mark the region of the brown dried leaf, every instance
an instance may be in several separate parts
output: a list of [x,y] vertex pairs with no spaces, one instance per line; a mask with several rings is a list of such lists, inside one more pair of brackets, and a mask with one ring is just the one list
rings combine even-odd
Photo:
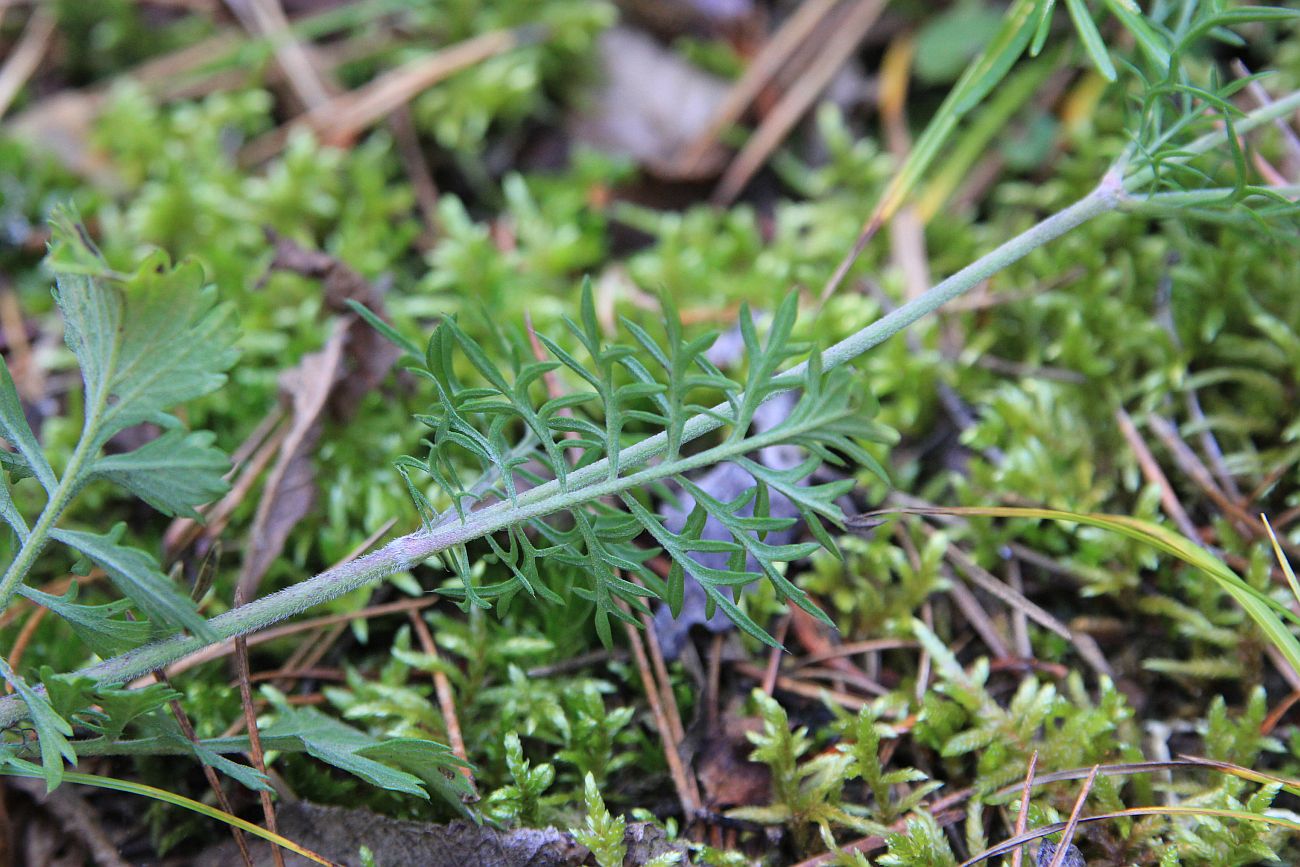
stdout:
[[710,810],[719,811],[735,807],[765,805],[771,801],[771,776],[767,767],[748,758],[754,747],[746,737],[747,733],[762,731],[762,723],[758,718],[727,715],[723,719],[720,732],[705,737],[697,753],[696,770],[703,792],[705,804]]
[[576,141],[613,154],[631,157],[662,178],[684,180],[715,175],[725,159],[725,152],[717,147],[687,176],[675,163],[676,154],[708,127],[728,89],[723,81],[689,64],[676,53],[661,47],[651,37],[626,27],[616,27],[603,34],[599,44],[602,80],[589,102],[589,107],[571,123],[571,134]]
[[299,365],[280,376],[281,398],[289,405],[290,426],[265,484],[250,534],[237,593],[238,600],[251,599],[266,571],[282,551],[290,532],[313,508],[317,494],[311,457],[318,442],[325,414],[344,421],[351,416],[363,397],[381,383],[400,353],[347,307],[347,300],[356,300],[382,316],[382,291],[333,255],[305,248],[268,230],[268,236],[277,252],[270,268],[289,271],[322,281],[326,308],[344,314],[323,350],[304,356]]
[[290,532],[315,504],[316,490],[311,456],[320,435],[322,414],[342,370],[342,356],[347,328],[341,327],[335,331],[322,351],[304,356],[300,365],[283,373],[280,379],[281,395],[289,401],[291,410],[291,425],[264,486],[249,536],[236,596],[240,603],[254,596],[261,579],[282,550]]

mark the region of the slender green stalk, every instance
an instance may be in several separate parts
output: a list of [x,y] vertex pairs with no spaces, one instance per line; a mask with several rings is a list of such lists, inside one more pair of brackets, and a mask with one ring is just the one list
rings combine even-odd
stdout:
[[84,481],[84,467],[93,457],[98,448],[99,417],[106,405],[107,389],[101,389],[102,394],[86,409],[82,433],[57,486],[50,496],[35,525],[23,540],[18,552],[0,579],[0,613],[7,609],[20,584],[35,563],[36,559],[49,541],[49,535],[69,505]]
[[[1232,122],[1232,132],[1240,137],[1259,127],[1290,115],[1300,109],[1300,91],[1295,91],[1273,102],[1254,110]],[[1183,163],[1223,145],[1228,140],[1229,130],[1225,127],[1206,134],[1180,148],[1180,154],[1167,160],[1172,163]],[[1156,169],[1152,164],[1141,166],[1124,179],[1124,190],[1134,192],[1150,183],[1156,177]]]
[[[467,515],[463,521],[444,519],[434,526],[399,538],[373,553],[211,619],[209,625],[220,641],[250,633],[411,567],[437,553],[535,517],[547,515],[603,495],[633,488],[652,480],[727,458],[733,451],[721,446],[680,460],[610,480],[605,460],[568,474],[566,486],[553,481],[520,494],[515,502],[504,501]],[[1111,172],[1091,194],[1013,238],[980,259],[823,353],[823,367],[829,369],[847,363],[1035,250],[1099,215],[1117,210],[1126,197],[1118,174]],[[103,685],[123,684],[163,667],[210,644],[201,638],[176,636],[137,649],[77,672]],[[660,433],[622,451],[619,459],[624,470],[645,464],[665,451],[668,437]],[[689,441],[724,425],[730,408],[724,403],[711,412],[697,415],[684,426],[683,441]],[[11,725],[24,717],[25,705],[12,697],[0,700],[0,727]],[[761,446],[761,436],[748,438],[741,443],[747,452]],[[786,372],[794,376],[806,370],[806,362]]]

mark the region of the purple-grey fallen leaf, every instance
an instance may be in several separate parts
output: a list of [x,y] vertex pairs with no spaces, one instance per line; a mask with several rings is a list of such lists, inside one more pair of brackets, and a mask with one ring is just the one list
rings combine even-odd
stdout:
[[[667,605],[661,605],[655,613],[654,627],[665,657],[673,660],[679,655],[691,629],[699,624],[713,632],[722,632],[731,628],[731,623],[721,611],[715,611],[712,617],[706,616],[707,597],[702,587],[688,575],[684,585],[683,606],[679,617],[674,619]],[[754,487],[754,479],[744,470],[733,463],[722,463],[693,481],[714,498],[724,502],[732,500]],[[764,404],[755,412],[754,427],[759,431],[769,430],[787,417],[797,400],[797,395],[787,391]],[[677,503],[665,503],[659,510],[670,531],[680,532],[695,504],[693,498],[685,492],[678,492]],[[760,450],[759,461],[777,470],[794,466],[800,459],[799,449],[787,446],[775,446]],[[794,518],[799,514],[795,507],[784,495],[771,491],[770,513],[773,517]],[[726,540],[731,538],[729,531],[710,515],[701,533],[704,539]],[[726,568],[728,556],[721,553],[698,552],[691,555],[703,565],[714,568]],[[789,543],[797,537],[800,528],[793,526],[789,529],[770,532],[765,539],[769,544],[778,545]],[[747,569],[759,571],[751,557]],[[742,512],[752,516],[752,504]]]
[[[1057,852],[1058,845],[1049,841],[1044,841],[1040,847],[1036,859],[1036,867],[1050,867]],[[1061,862],[1059,867],[1085,867],[1085,861],[1081,852],[1075,845],[1069,844],[1065,855]]]

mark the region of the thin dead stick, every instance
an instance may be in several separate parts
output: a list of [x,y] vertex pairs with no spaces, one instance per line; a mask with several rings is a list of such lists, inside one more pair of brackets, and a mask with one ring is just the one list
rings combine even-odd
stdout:
[[0,118],[4,115],[14,99],[36,69],[45,55],[48,43],[54,32],[57,18],[48,6],[40,5],[33,10],[18,44],[0,69]]
[[[205,778],[213,792],[221,809],[231,815],[236,815],[227,795],[214,768],[204,762],[199,761]],[[200,740],[189,718],[178,699],[174,699],[169,702],[170,710],[186,738],[197,745]],[[243,831],[232,825],[230,829],[236,845],[246,866],[252,867],[253,861]],[[175,689],[164,673],[159,672],[156,676],[159,682],[171,689]]]
[[[1028,620],[1025,612],[1018,608],[1013,608],[1011,612],[1012,622],[1012,635],[1017,655],[1024,659],[1029,659],[1033,654],[1027,627]],[[1025,591],[1019,561],[1015,558],[1009,558],[1007,562],[1007,584],[1015,592],[1023,596]]]
[[1184,442],[1173,424],[1155,413],[1147,416],[1147,425],[1169,452],[1182,472],[1204,492],[1218,507],[1235,521],[1244,525],[1253,533],[1263,534],[1262,524],[1250,515],[1228,496],[1218,485],[1208,469],[1192,449]]
[[[18,670],[26,649],[29,645],[37,629],[50,609],[37,605],[32,611],[16,637],[13,646],[8,655],[8,662],[14,670]],[[13,692],[13,685],[6,681],[4,688],[6,693]]]
[[[641,614],[645,638],[652,665],[659,683],[662,704],[675,741],[679,745],[685,741],[685,735],[680,712],[657,634],[655,630],[653,620],[647,615]],[[696,802],[700,800],[697,795]],[[639,579],[633,579],[640,583]]]
[[1048,867],[1062,867],[1070,848],[1083,806],[1097,776],[1099,765],[1094,765],[1091,770],[1080,791],[1066,825],[1062,833],[1062,838]]
[[[625,630],[650,708],[660,735],[668,768],[684,817],[688,823],[694,820],[700,809],[700,796],[693,777],[688,775],[680,757],[679,742],[675,742],[674,732],[662,703],[659,690],[639,631],[631,623],[624,623]],[[617,603],[627,614],[629,610],[625,602],[618,599]]]
[[[221,534],[235,511],[248,495],[262,473],[272,462],[289,431],[289,425],[278,426],[269,437],[262,433],[260,424],[258,429],[253,432],[264,440],[252,456],[242,466],[230,490],[216,503],[199,509],[205,520],[202,524],[190,518],[175,518],[163,534],[163,548],[166,559],[170,561],[202,534],[214,539]],[[276,425],[283,417],[282,411],[277,418]]]
[[249,458],[256,454],[266,439],[278,426],[285,417],[285,410],[283,405],[277,401],[253,430],[237,448],[232,453],[230,457],[232,468],[227,477],[233,477],[238,469],[242,467]]
[[[972,591],[964,583],[953,581],[949,590],[949,594],[962,614],[987,647],[991,655],[996,659],[1010,658],[1011,653],[1006,643],[993,624],[991,619]],[[950,571],[944,568],[944,572]]]
[[[335,624],[334,626],[321,628],[308,635],[296,645],[293,651],[280,667],[284,670],[297,671],[311,667],[320,661],[327,649],[324,645],[337,639],[346,628],[346,624]],[[253,676],[255,680],[262,678],[260,674]]]
[[[454,754],[464,763],[459,769],[477,795],[474,780],[457,712],[454,695],[450,681],[445,673],[435,668],[432,673],[435,691],[447,731],[448,740]],[[427,624],[417,611],[408,611],[407,615],[417,636],[423,651],[435,661],[439,660],[438,650]]]
[[517,47],[526,41],[538,38],[537,28],[523,28],[519,30],[499,30],[478,36],[441,51],[411,61],[380,76],[359,88],[331,99],[299,118],[251,142],[240,155],[241,163],[254,165],[265,161],[282,149],[294,129],[311,128],[327,144],[338,146],[346,144],[363,130],[407,103],[416,96],[456,72]]
[[730,205],[823,91],[857,48],[883,9],[884,0],[856,0],[841,25],[827,42],[813,64],[782,98],[764,120],[737,157],[728,167],[711,198],[713,205]]
[[[248,656],[248,639],[245,635],[234,638],[234,653],[241,704],[249,741],[248,756],[254,768],[265,776],[267,771],[251,688],[251,677]],[[274,834],[278,833],[275,809],[268,790],[260,789],[258,796],[267,830]],[[234,598],[235,608],[247,603],[248,588],[237,586]],[[284,861],[277,845],[271,849],[275,867],[284,867]]]
[[920,645],[914,639],[874,639],[839,645],[830,650],[813,654],[795,659],[794,668],[799,668],[834,659],[894,649],[916,648]]
[[285,666],[276,670],[260,672],[252,675],[250,679],[253,682],[265,682],[300,680],[325,680],[333,682],[346,682],[347,676],[343,670],[335,668],[309,667],[294,667]]
[[[1293,170],[1300,171],[1300,138],[1292,127],[1282,118],[1278,118],[1273,123],[1280,133],[1286,147],[1288,159]],[[1258,80],[1252,80],[1246,86],[1246,90],[1261,108],[1267,106],[1274,101]],[[1234,59],[1231,64],[1234,73],[1240,78],[1250,78],[1251,72],[1240,59]]]
[[[1211,473],[1192,449],[1182,440],[1173,424],[1156,414],[1150,414],[1147,419],[1147,424],[1169,451],[1182,472],[1200,488],[1215,504],[1222,511],[1251,534],[1259,538],[1265,538],[1267,533],[1261,520],[1248,512],[1217,486]],[[1290,557],[1300,557],[1300,549],[1282,537],[1278,537],[1278,543]]]
[[[1068,641],[1073,640],[1073,636],[1069,628],[1055,617],[1022,594],[1018,593],[981,566],[963,550],[951,544],[945,552],[945,557],[951,561],[965,578],[1011,607],[1022,612],[1041,626],[1055,633]],[[928,536],[936,532],[924,524]]]
[[703,160],[723,132],[738,122],[751,103],[789,59],[792,52],[808,38],[841,0],[805,0],[789,17],[764,45],[742,75],[727,92],[709,124],[695,139],[686,146],[677,160],[677,171],[688,176],[699,171]]
[[[922,702],[929,689],[929,684],[932,673],[933,661],[928,651],[923,647],[918,664],[918,674],[917,681],[914,691],[914,695],[918,704]],[[934,626],[933,607],[928,599],[923,604],[921,609],[922,621],[929,630],[933,631]]]
[[[720,729],[720,699],[721,661],[724,638],[723,633],[713,633],[710,640],[708,661],[706,671],[705,694],[704,698],[709,735],[717,733]],[[756,678],[761,682],[762,678],[761,674]]]
[[1285,715],[1300,699],[1300,690],[1293,690],[1288,696],[1281,701],[1278,706],[1271,710],[1260,726],[1260,733],[1265,736],[1269,736]]
[[779,672],[781,657],[784,652],[784,645],[791,621],[791,615],[787,613],[778,623],[773,637],[776,645],[770,649],[769,656],[764,676],[761,683],[761,688],[765,695],[772,696],[777,676]]
[[[798,675],[802,678],[828,681],[835,685],[848,684],[856,687],[864,692],[872,695],[881,696],[888,695],[890,690],[860,671],[837,668],[805,667],[799,670]],[[775,676],[773,682],[775,686]]]
[[[1031,756],[1022,791],[1021,800],[1014,828],[1014,836],[1018,836],[1024,833],[1026,829],[1030,802],[1038,757],[1038,753],[1036,749]],[[1017,847],[1012,854],[1010,867],[1022,867],[1024,853],[1022,847]]]
[[[869,702],[870,698],[828,688],[815,686],[784,675],[777,675],[775,689],[815,700],[823,700],[828,699],[845,708],[856,712]],[[765,669],[748,662],[741,661],[732,664],[732,668],[738,673],[755,681],[761,683],[766,674]]]
[[[915,44],[910,36],[904,35],[894,40],[887,50],[881,67],[879,111],[890,151],[900,165],[905,164],[912,145],[906,122],[905,108]],[[916,206],[904,203],[898,210],[890,226],[891,257],[903,275],[906,296],[909,300],[921,296],[932,283],[925,243],[923,223]]]
[[1199,541],[1201,535],[1183,508],[1167,478],[1137,431],[1131,419],[1123,409],[1116,409],[1115,417],[1124,438],[1134,453],[1144,477],[1158,488],[1162,507],[1183,534],[1193,541]]
[[277,62],[294,92],[307,110],[314,110],[328,102],[331,95],[303,44],[295,37],[279,0],[225,0],[226,4],[252,35],[266,37],[270,42]]
[[32,348],[27,336],[25,323],[17,295],[6,280],[0,280],[0,324],[8,349],[5,360],[20,396],[28,400],[35,400],[44,394],[44,373],[39,364],[33,363]]
[[[1235,503],[1242,503],[1242,495],[1234,477],[1228,467],[1222,450],[1202,409],[1196,389],[1189,387],[1184,389],[1183,396],[1189,419],[1193,425],[1200,429],[1200,440],[1202,449],[1206,455],[1223,490],[1228,493]],[[1167,261],[1167,267],[1157,284],[1156,303],[1156,317],[1176,349],[1182,350],[1182,342],[1173,319],[1171,305],[1173,286],[1172,266],[1176,264],[1176,259],[1171,256]]]
[[[435,594],[378,605],[350,613],[324,616],[303,621],[274,627],[248,635],[248,645],[252,647],[322,626],[419,609],[435,604],[439,599]],[[168,666],[166,671],[169,676],[174,676],[202,664],[227,656],[234,651],[233,639],[209,646]],[[144,685],[147,681],[143,678],[130,686]]]
[[425,225],[425,234],[419,241],[432,247],[439,230],[440,219],[438,211],[439,191],[425,158],[408,105],[401,105],[388,117],[388,125],[393,134],[397,151],[410,182],[413,193]]
[[[1113,677],[1113,670],[1092,637],[1083,633],[1076,633],[1058,619],[1018,591],[999,580],[956,545],[948,545],[944,556],[956,566],[958,571],[968,580],[1002,601],[1014,610],[1021,612],[1030,619],[1073,644],[1083,659],[1099,673]],[[923,522],[922,527],[927,536],[937,532]]]
[[1271,643],[1266,643],[1264,649],[1265,653],[1273,664],[1276,669],[1292,690],[1300,690],[1300,673],[1295,670],[1277,646]]

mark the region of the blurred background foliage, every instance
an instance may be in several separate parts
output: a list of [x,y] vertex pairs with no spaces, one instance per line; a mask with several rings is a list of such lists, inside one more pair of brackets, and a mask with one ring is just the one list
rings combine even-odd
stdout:
[[[916,131],[1003,20],[998,2],[892,3],[836,87],[777,150],[738,205],[714,208],[700,179],[673,179],[570,133],[601,78],[601,35],[639,21],[639,9],[570,0],[361,0],[311,12],[297,33],[322,45],[340,87],[355,87],[434,48],[514,27],[530,30],[520,45],[456,73],[410,100],[406,129],[385,126],[342,148],[296,130],[264,165],[246,165],[243,148],[285,123],[288,103],[269,40],[238,39],[201,70],[236,82],[177,98],[126,70],[232,29],[227,18],[163,4],[55,2],[57,56],[16,99],[11,114],[26,118],[64,90],[96,94],[75,159],[0,125],[0,280],[26,314],[43,392],[29,396],[47,450],[70,449],[78,433],[53,408],[77,403],[72,357],[60,344],[42,260],[46,216],[57,202],[73,201],[110,263],[127,270],[151,246],[197,261],[239,313],[241,359],[225,389],[191,407],[191,421],[234,450],[278,403],[282,372],[325,345],[337,323],[316,279],[272,266],[277,236],[329,254],[384,290],[383,307],[398,331],[419,342],[443,315],[487,341],[487,322],[559,336],[589,274],[601,313],[654,326],[663,292],[685,313],[689,336],[715,328],[727,336],[742,301],[763,315],[793,286],[805,294],[802,335],[826,345],[867,324],[914,292],[885,231],[869,244],[838,292],[819,307],[816,299],[898,165],[870,95],[882,88],[880,58],[903,36],[915,39],[907,115]],[[1190,444],[1212,434],[1246,509],[1269,514],[1290,545],[1300,545],[1300,292],[1295,228],[1114,216],[1091,222],[996,276],[988,287],[867,355],[854,372],[903,441],[888,457],[896,493],[929,503],[1032,505],[1160,519],[1159,491],[1146,480],[1117,418],[1136,420],[1198,528],[1255,587],[1276,590],[1261,540],[1215,506],[1146,422],[1167,418]],[[833,615],[843,642],[910,636],[917,615],[958,652],[950,667],[935,659],[936,687],[917,697],[917,650],[889,650],[876,674],[888,688],[855,723],[806,698],[762,699],[742,713],[745,686],[727,688],[772,776],[771,799],[747,819],[790,829],[783,852],[813,855],[825,842],[815,829],[868,833],[883,806],[866,793],[870,771],[812,767],[834,743],[849,752],[886,734],[918,776],[988,795],[1020,778],[1033,751],[1043,772],[1147,756],[1154,725],[1174,728],[1180,749],[1294,776],[1300,772],[1300,734],[1288,723],[1263,740],[1251,735],[1289,690],[1267,662],[1265,644],[1223,594],[1191,571],[1115,534],[1036,521],[973,519],[935,529],[905,517],[792,568],[792,577]],[[318,691],[331,713],[383,736],[448,737],[429,674],[449,676],[485,814],[507,824],[578,826],[589,773],[612,811],[664,813],[668,774],[634,669],[622,650],[603,657],[577,599],[569,609],[521,600],[490,614],[438,604],[425,616],[440,653],[431,654],[396,620],[356,621],[328,658],[344,677]],[[970,152],[969,173],[924,216],[925,267],[940,278],[1085,193],[1126,141],[1134,110],[1125,87],[1100,79],[1059,13],[1050,53],[1024,63],[960,134],[976,141],[984,111],[996,134]],[[390,525],[407,532],[418,524],[392,460],[417,449],[428,392],[399,372],[324,427],[312,459],[319,495],[262,584],[263,593],[321,571]],[[1076,648],[1049,631],[1030,627],[1035,668],[988,668],[990,655],[947,595],[957,583],[950,546],[1002,578],[1023,561],[1023,591],[1076,630],[1096,636],[1115,678],[1086,675]],[[1227,864],[1258,845],[1222,829],[1142,820],[1096,832],[1094,847],[1148,864],[1171,844],[1187,864]],[[299,796],[425,819],[447,819],[451,808],[374,790],[292,755],[274,766]],[[1245,45],[1214,43],[1193,63],[1223,71],[1234,57],[1274,71],[1262,84],[1275,95],[1300,85],[1300,42],[1295,24],[1251,29]],[[676,58],[734,77],[755,36],[707,20],[709,3],[682,3],[710,25],[675,27]],[[201,734],[217,735],[240,715],[220,669],[212,666],[176,681]],[[158,549],[162,520],[106,489],[85,498],[73,520],[101,527],[123,518],[143,546]],[[52,617],[28,636],[22,668],[70,670],[88,657]],[[924,817],[881,863],[944,863],[925,846],[975,849],[978,833],[943,834]],[[229,605],[241,547],[258,504],[255,492],[234,509],[210,613]],[[435,587],[447,574],[428,570],[329,604],[336,614]],[[1234,778],[1204,777],[1179,794],[1262,812]],[[399,151],[411,135],[437,186],[436,207],[423,209]],[[1097,782],[1098,804],[1115,810],[1151,798],[1150,783]],[[673,687],[688,723],[703,698],[686,660],[672,665]],[[141,759],[136,774],[201,794],[201,777]],[[296,645],[288,638],[255,648],[255,668],[278,669]],[[1068,814],[1075,789],[1060,783],[1045,788],[1040,809]],[[890,492],[865,473],[856,506],[877,507]],[[192,827],[169,812],[157,842],[177,843]],[[765,662],[757,644],[731,635],[728,654]],[[751,616],[782,611],[762,590],[745,600]],[[1259,140],[1263,159],[1286,162],[1281,135]],[[0,21],[6,43],[16,41],[23,16]],[[11,648],[24,622],[9,620],[0,641]],[[573,577],[555,573],[551,586],[564,597]],[[767,16],[786,4],[736,4]],[[503,570],[487,556],[475,568]]]

